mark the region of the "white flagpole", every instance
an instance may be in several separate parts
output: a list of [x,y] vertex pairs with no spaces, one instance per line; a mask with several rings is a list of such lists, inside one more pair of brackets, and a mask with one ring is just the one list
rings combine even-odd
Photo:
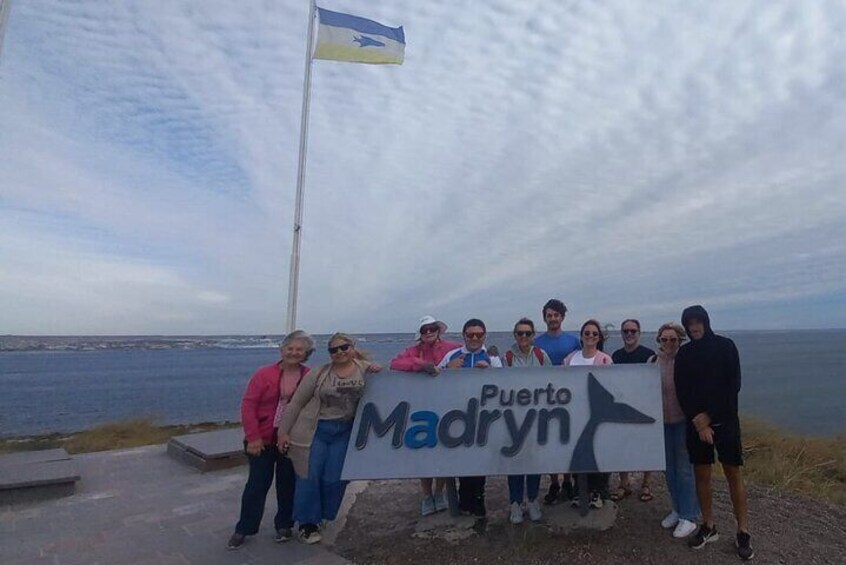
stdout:
[[3,40],[9,13],[11,8],[11,0],[0,0],[0,55],[2,55]]
[[286,333],[292,332],[296,326],[300,255],[302,220],[303,198],[306,167],[306,160],[311,83],[312,57],[314,42],[314,21],[316,9],[314,0],[309,0],[309,9],[303,97],[302,106],[299,155],[293,233],[293,238],[289,279]]

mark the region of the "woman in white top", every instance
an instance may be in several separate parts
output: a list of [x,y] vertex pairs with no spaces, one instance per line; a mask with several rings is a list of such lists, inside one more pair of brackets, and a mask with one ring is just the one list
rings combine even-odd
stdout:
[[[563,360],[563,366],[584,366],[607,365],[613,364],[612,357],[602,351],[605,339],[600,323],[594,319],[590,319],[582,325],[580,335],[581,350],[573,351]],[[587,475],[590,494],[589,508],[597,509],[603,507],[603,498],[608,498],[608,485],[610,474],[606,473],[591,473]],[[570,503],[576,508],[579,504],[579,499],[577,495]]]

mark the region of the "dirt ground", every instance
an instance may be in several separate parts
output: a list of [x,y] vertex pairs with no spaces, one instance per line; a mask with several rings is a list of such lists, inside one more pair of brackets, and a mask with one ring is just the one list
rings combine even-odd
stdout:
[[[426,564],[463,563],[508,563],[533,564],[574,562],[588,564],[738,563],[734,545],[735,524],[725,482],[715,483],[715,509],[720,540],[698,551],[690,550],[684,540],[677,540],[659,526],[670,507],[663,477],[659,475],[652,480],[655,499],[644,504],[633,495],[620,503],[615,525],[607,531],[576,530],[566,533],[556,533],[542,523],[511,525],[507,519],[507,486],[504,477],[489,478],[487,490],[488,520],[477,535],[457,542],[413,537],[419,509],[417,481],[374,481],[359,495],[348,516],[348,521],[336,541],[336,550],[355,563]],[[749,485],[750,520],[757,563],[810,564],[846,564],[846,507],[827,504],[794,495],[768,491]],[[548,481],[543,479],[541,494],[545,492]]]

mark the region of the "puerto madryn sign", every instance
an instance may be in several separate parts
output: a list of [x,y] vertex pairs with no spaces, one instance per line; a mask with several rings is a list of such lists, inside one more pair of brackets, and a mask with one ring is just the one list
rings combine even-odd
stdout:
[[665,467],[660,373],[656,365],[619,365],[600,367],[469,369],[448,369],[436,377],[416,373],[386,372],[369,376],[365,392],[359,404],[343,470],[344,480],[575,472],[661,470]]

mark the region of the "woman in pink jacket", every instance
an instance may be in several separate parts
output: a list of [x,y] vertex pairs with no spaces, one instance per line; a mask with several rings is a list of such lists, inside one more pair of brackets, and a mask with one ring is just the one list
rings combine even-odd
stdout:
[[277,448],[277,429],[279,417],[309,369],[304,365],[314,350],[314,341],[306,332],[298,330],[286,336],[280,346],[281,360],[274,364],[262,367],[255,372],[249,382],[241,404],[241,415],[245,436],[244,444],[249,464],[249,476],[242,495],[240,518],[228,543],[228,550],[238,549],[243,545],[245,538],[258,532],[265,506],[265,500],[275,474],[276,484],[277,510],[274,520],[277,543],[291,539],[293,523],[292,515],[294,494],[295,476],[291,461]]
[[[446,353],[462,346],[460,343],[444,341],[442,338],[447,329],[447,325],[431,316],[423,316],[417,326],[418,330],[415,336],[416,343],[399,354],[392,360],[390,366],[392,370],[412,372],[423,372],[435,377],[439,374],[438,365]],[[425,516],[444,510],[448,507],[444,492],[445,484],[445,479],[421,478],[420,483],[422,492],[421,515]]]

